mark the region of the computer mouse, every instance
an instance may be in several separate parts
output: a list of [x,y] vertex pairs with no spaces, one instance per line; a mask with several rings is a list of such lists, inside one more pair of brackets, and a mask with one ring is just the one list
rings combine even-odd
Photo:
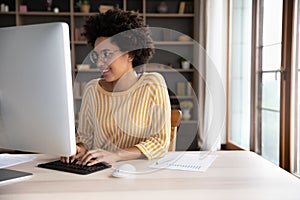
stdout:
[[127,177],[135,173],[133,172],[136,172],[136,168],[133,165],[129,164],[125,163],[127,164],[123,164],[119,166],[115,169],[113,170],[112,175],[114,177],[122,178],[123,177]]

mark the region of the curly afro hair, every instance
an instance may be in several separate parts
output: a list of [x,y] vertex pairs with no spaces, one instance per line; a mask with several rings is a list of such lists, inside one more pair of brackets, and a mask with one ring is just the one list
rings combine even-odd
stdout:
[[[100,13],[96,15],[89,18],[84,26],[84,31],[83,35],[87,38],[88,43],[94,46],[95,41],[99,37],[112,37],[112,41],[114,43],[119,47],[122,52],[129,51],[129,55],[133,58],[133,67],[141,66],[149,61],[152,56],[154,52],[154,47],[152,38],[150,36],[150,31],[147,25],[145,25],[142,17],[137,13],[126,11],[119,9],[112,9],[104,13]],[[112,36],[118,35],[115,37]]]

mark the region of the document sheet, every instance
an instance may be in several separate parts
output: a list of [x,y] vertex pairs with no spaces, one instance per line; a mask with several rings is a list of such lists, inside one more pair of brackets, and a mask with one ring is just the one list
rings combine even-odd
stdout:
[[149,166],[151,168],[156,168],[173,169],[180,170],[193,171],[197,171],[202,172],[206,171],[213,162],[217,157],[216,155],[212,155],[208,153],[200,153],[199,151],[199,154],[195,153],[181,153],[170,154],[156,161]]
[[0,154],[0,169],[12,166],[23,163],[32,161],[33,160],[37,157],[29,155],[18,155],[3,153],[5,154]]

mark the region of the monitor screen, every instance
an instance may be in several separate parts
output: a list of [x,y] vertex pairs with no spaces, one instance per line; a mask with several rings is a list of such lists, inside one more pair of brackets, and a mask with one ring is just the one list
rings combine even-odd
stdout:
[[76,149],[72,81],[69,33],[69,26],[65,23],[48,23],[42,24],[0,28],[0,148],[43,153],[55,155],[67,156],[75,153]]

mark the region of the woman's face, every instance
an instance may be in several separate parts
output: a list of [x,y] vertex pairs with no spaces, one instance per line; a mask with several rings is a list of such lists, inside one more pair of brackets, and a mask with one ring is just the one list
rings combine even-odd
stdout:
[[126,52],[121,52],[118,46],[112,43],[111,44],[111,39],[107,37],[98,37],[95,42],[94,47],[94,51],[96,52],[96,56],[98,56],[98,59],[96,63],[102,73],[104,79],[108,82],[113,82],[118,80],[125,74],[133,70],[132,62],[132,58],[130,58],[128,53]]

